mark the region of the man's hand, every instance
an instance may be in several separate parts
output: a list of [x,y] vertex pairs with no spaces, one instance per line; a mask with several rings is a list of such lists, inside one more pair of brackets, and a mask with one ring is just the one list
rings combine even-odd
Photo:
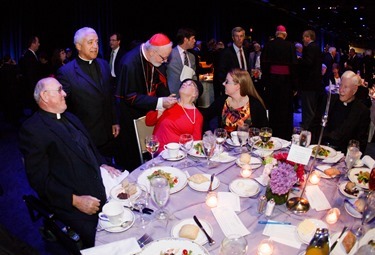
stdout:
[[171,95],[167,97],[163,97],[163,108],[167,109],[171,107],[176,103],[177,103],[177,97],[176,99],[175,94],[171,94]]
[[112,129],[113,135],[115,138],[119,135],[120,131],[120,125],[116,124],[117,125],[112,125]]
[[92,215],[98,212],[99,210],[100,204],[100,200],[94,197],[87,195],[78,196],[73,194],[73,206],[75,207],[82,212],[88,214],[88,215]]
[[112,178],[116,177],[120,175],[121,175],[121,171],[111,166],[104,164],[102,164],[101,167],[102,167],[109,173]]

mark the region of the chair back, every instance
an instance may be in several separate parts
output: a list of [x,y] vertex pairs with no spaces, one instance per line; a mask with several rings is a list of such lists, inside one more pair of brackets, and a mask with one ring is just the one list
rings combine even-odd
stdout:
[[144,163],[144,153],[146,153],[147,152],[145,144],[145,140],[146,136],[153,134],[154,126],[147,126],[145,122],[145,116],[143,116],[141,117],[133,120],[134,122],[135,131],[138,145],[140,159],[142,164]]

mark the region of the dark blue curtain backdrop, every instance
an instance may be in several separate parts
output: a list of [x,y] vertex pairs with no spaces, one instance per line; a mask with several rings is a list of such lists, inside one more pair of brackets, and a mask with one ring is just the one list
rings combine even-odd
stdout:
[[[61,47],[74,49],[73,38],[75,31],[84,26],[90,26],[98,32],[101,42],[100,49],[102,57],[109,49],[108,44],[110,33],[117,31],[123,34],[122,44],[126,47],[134,40],[146,40],[155,33],[161,32],[165,33],[173,40],[179,27],[190,27],[198,31],[197,40],[207,41],[212,38],[223,41],[227,43],[231,41],[231,29],[236,26],[241,26],[246,30],[247,36],[263,44],[268,40],[269,36],[273,36],[277,25],[282,24],[286,26],[288,34],[288,41],[300,41],[302,33],[305,29],[310,29],[302,17],[294,17],[280,10],[265,7],[257,1],[245,0],[227,1],[225,5],[213,0],[196,0],[180,3],[176,1],[112,0],[67,0],[63,1],[57,0],[42,1],[34,0],[1,0],[1,15],[0,57],[10,54],[17,62],[26,47],[26,41],[32,35],[38,35],[41,43],[39,51],[46,51],[50,56],[54,48]],[[323,31],[316,31],[319,43],[323,46],[327,43],[337,45],[340,41]],[[187,5],[183,8],[178,6]]]

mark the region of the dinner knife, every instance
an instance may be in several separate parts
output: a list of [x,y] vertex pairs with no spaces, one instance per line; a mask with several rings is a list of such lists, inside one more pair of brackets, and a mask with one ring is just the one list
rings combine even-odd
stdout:
[[208,192],[211,192],[212,191],[212,187],[215,175],[215,174],[214,172],[211,176],[210,180],[210,184],[208,190]]
[[346,203],[354,209],[355,209],[355,211],[361,214],[363,213],[358,211],[356,206],[349,200],[348,199],[344,199],[345,204]]
[[287,222],[275,221],[269,221],[271,220],[265,221],[262,220],[258,221],[258,224],[276,224],[287,225],[291,225],[291,222]]
[[343,235],[347,229],[347,226],[345,226],[339,236],[336,240],[332,245],[330,249],[331,253],[335,247],[340,239]]
[[[143,208],[142,213],[147,214],[152,214],[154,210],[150,208]],[[137,212],[141,212],[137,209],[129,206],[124,205],[125,208],[129,208],[131,210]]]
[[207,238],[210,246],[214,245],[215,243],[215,241],[211,238],[203,227],[202,225],[196,216],[194,214],[193,218],[195,222],[202,231],[203,231]]

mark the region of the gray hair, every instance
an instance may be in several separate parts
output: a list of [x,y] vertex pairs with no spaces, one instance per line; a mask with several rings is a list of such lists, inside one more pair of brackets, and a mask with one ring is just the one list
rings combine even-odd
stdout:
[[40,94],[45,88],[46,82],[47,84],[47,79],[42,79],[38,81],[34,89],[34,93],[33,95],[35,100],[38,105],[40,101]]
[[89,27],[84,27],[76,31],[76,32],[74,36],[74,44],[81,43],[83,39],[86,35],[90,33],[94,33],[97,34],[95,30],[93,28]]
[[336,52],[336,48],[335,47],[331,47],[328,49],[329,53]]

